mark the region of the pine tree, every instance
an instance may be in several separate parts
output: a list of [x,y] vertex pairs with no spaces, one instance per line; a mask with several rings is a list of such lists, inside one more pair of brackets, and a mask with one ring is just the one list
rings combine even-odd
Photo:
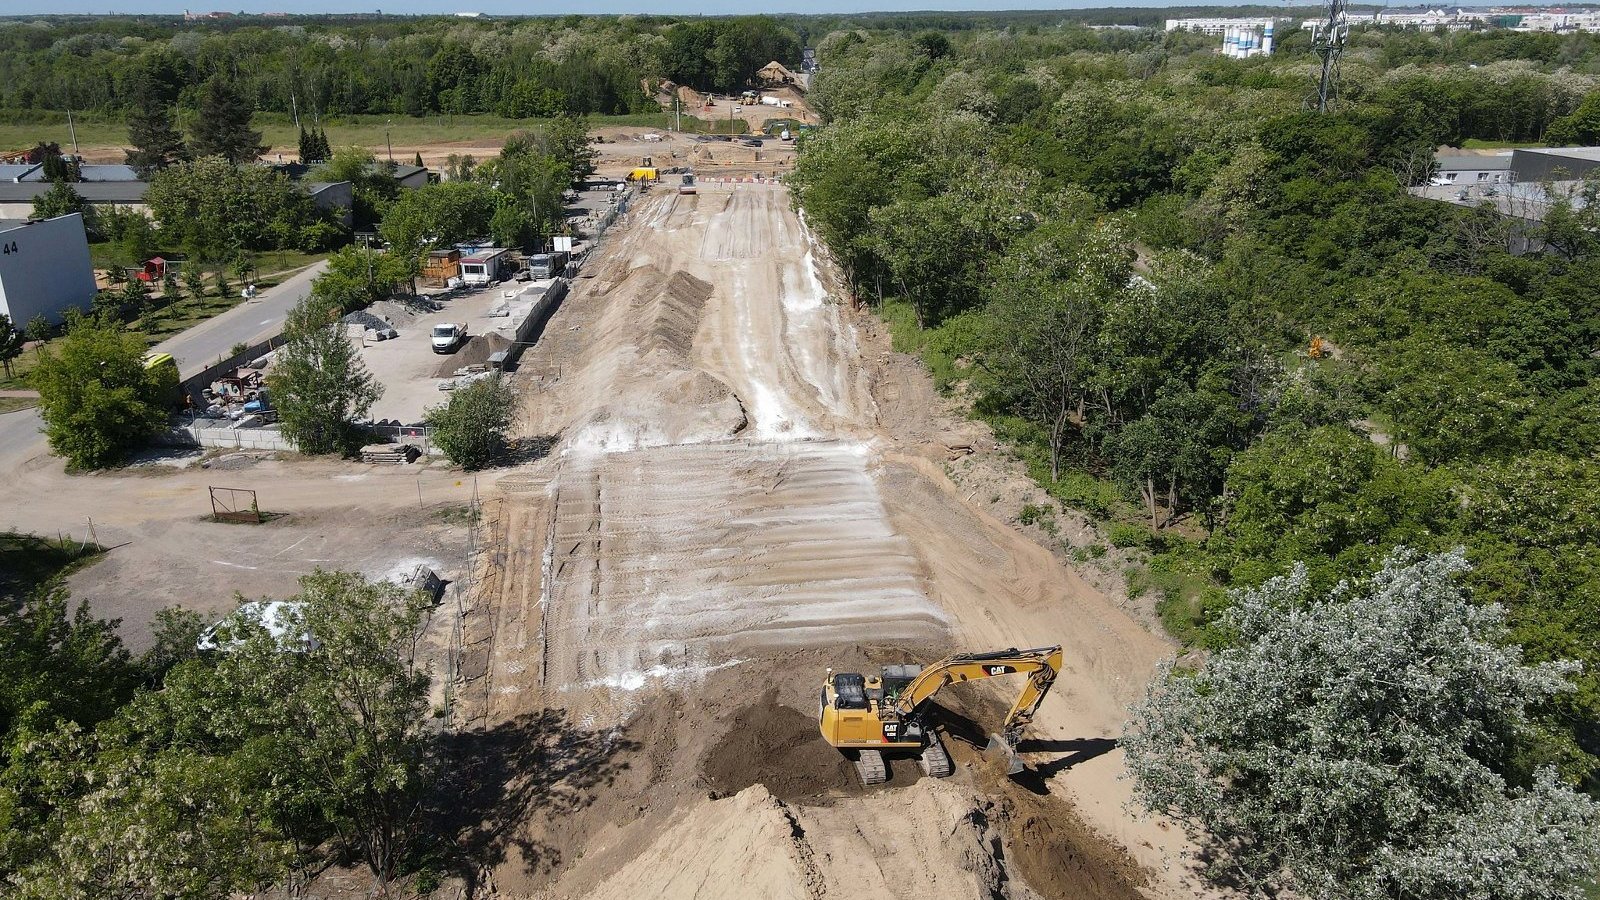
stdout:
[[304,125],[300,125],[298,133],[298,156],[301,164],[308,165],[325,161],[319,156],[319,150],[315,137],[315,131],[308,132]]
[[199,113],[191,135],[190,147],[196,157],[220,156],[236,164],[254,161],[268,148],[261,143],[262,133],[250,129],[252,112],[244,99],[230,83],[219,76],[215,76],[206,83],[201,97]]
[[158,82],[145,73],[135,77],[130,98],[131,109],[128,119],[129,142],[132,148],[125,152],[125,162],[146,179],[155,172],[185,158],[186,154],[184,143],[173,119],[171,98]]
[[326,161],[332,158],[332,150],[325,130],[319,126],[316,135],[318,157],[319,161]]
[[421,168],[425,167],[424,163],[419,150],[415,155],[414,164],[416,167]]

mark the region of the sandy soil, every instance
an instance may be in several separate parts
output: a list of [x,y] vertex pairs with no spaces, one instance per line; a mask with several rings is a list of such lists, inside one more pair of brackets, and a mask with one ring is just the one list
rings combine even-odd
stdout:
[[[477,863],[459,877],[474,896],[783,896],[1190,897],[1198,893],[1179,833],[1160,821],[1130,817],[1115,736],[1157,661],[1172,650],[1096,586],[960,491],[945,473],[948,449],[982,437],[942,412],[925,376],[892,356],[840,294],[781,186],[743,184],[648,196],[608,238],[521,367],[526,432],[561,435],[555,455],[501,476],[464,626],[462,779],[476,786],[455,823]],[[1060,643],[1067,647],[1067,669],[1023,748],[1032,770],[1017,781],[1000,776],[978,751],[1005,708],[998,694],[941,697],[957,775],[943,782],[920,778],[913,760],[895,761],[889,784],[867,790],[815,732],[815,695],[825,670],[933,658],[949,651]],[[508,761],[487,750],[534,744]]]
[[[472,497],[472,479],[447,468],[373,466],[268,453],[199,454],[192,451],[150,455],[161,460],[103,474],[66,475],[60,460],[48,456],[42,441],[17,470],[5,473],[9,486],[7,502],[0,510],[0,528],[50,535],[63,532],[84,540],[91,518],[98,541],[111,549],[101,561],[72,575],[68,583],[75,600],[87,602],[98,616],[122,619],[122,635],[136,651],[147,644],[149,618],[160,608],[176,605],[216,616],[233,609],[239,593],[249,597],[282,597],[296,590],[297,578],[318,568],[358,571],[375,578],[405,575],[419,563],[428,563],[448,578],[460,577],[466,558],[466,531],[458,513]],[[262,526],[211,522],[208,486],[257,489],[259,509],[276,515]]]

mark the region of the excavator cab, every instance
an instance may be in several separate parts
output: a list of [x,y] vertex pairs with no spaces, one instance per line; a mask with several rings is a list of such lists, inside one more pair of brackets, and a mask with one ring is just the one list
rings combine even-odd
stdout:
[[866,692],[865,679],[860,673],[840,673],[833,678],[835,690],[835,707],[844,710],[866,710],[870,708]]

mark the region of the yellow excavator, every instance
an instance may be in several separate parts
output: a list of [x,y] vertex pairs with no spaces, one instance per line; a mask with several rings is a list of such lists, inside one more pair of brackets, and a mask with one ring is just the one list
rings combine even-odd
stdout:
[[1005,756],[1008,775],[1018,775],[1024,768],[1015,750],[1019,739],[1051,687],[1063,664],[1061,646],[1025,650],[1011,649],[987,653],[951,655],[928,667],[911,664],[883,666],[880,675],[827,671],[820,697],[819,725],[823,738],[838,750],[856,753],[855,766],[864,783],[871,785],[887,781],[886,751],[918,752],[920,768],[931,777],[946,777],[952,773],[953,765],[934,727],[927,720],[931,698],[948,685],[1020,673],[1028,678],[1013,703],[999,733],[991,735],[988,750]]

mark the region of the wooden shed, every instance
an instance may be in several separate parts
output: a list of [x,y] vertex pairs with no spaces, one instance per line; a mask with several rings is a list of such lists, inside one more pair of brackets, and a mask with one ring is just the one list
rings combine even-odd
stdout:
[[422,277],[431,284],[444,285],[449,279],[457,277],[460,273],[460,264],[461,252],[455,249],[433,251],[428,254],[422,269]]

